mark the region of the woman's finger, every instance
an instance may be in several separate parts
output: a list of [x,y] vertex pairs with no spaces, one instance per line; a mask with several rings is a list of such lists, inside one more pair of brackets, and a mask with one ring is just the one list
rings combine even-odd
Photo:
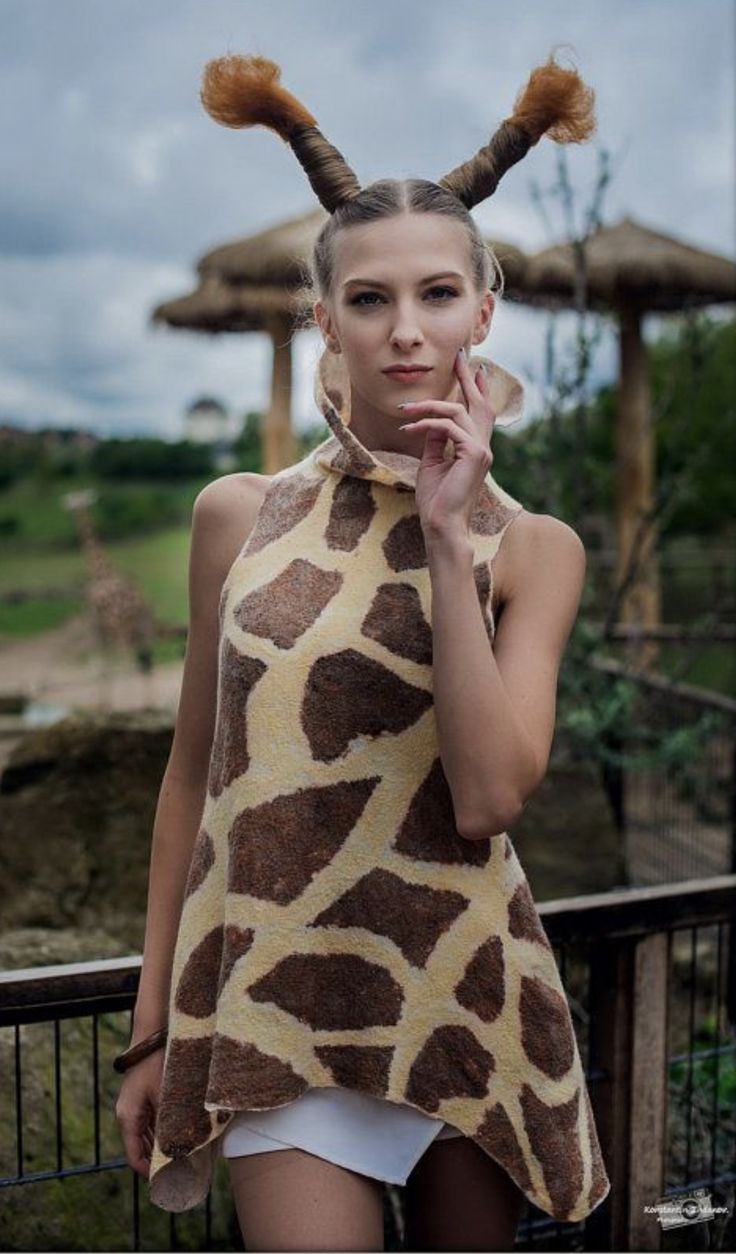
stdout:
[[474,373],[470,368],[464,349],[461,349],[456,356],[455,363],[456,372],[468,407],[476,400],[473,390],[477,385]]
[[[456,445],[456,451],[463,449],[472,454],[476,451],[484,453],[490,458],[490,450],[477,439],[477,432],[470,433],[449,418],[439,418],[425,417],[412,422],[402,425],[401,429],[425,429],[428,435],[445,436],[442,441],[443,448],[447,437],[452,438]],[[473,438],[469,439],[470,434]]]
[[[454,421],[467,435],[476,436],[477,432],[474,421],[463,406],[455,402],[441,401],[428,398],[429,399],[403,403],[400,407],[410,419],[419,418],[425,415],[437,414],[441,418],[448,418]],[[402,429],[409,424],[402,424]]]
[[491,423],[495,425],[496,415],[490,408],[490,383],[486,369],[481,365],[477,372],[476,377],[478,389],[487,405],[490,416]]

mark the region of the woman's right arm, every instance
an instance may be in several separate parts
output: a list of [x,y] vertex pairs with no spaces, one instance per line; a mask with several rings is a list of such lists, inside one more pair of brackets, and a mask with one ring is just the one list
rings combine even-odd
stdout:
[[130,1044],[134,1044],[166,1023],[173,955],[191,857],[204,806],[217,703],[219,602],[225,577],[252,528],[263,496],[264,475],[236,472],[213,481],[200,492],[193,506],[189,567],[189,623],[182,683],[172,746],[161,785],[154,820],[149,869],[148,898],[142,966]]
[[[147,912],[142,966],[130,1042],[132,1046],[167,1023],[169,991],[175,945],[189,867],[206,797],[207,778],[215,723],[217,700],[220,595],[226,574],[252,529],[265,489],[266,476],[243,473],[224,476],[207,485],[197,497],[193,508],[189,566],[189,623],[184,668],[173,742],[157,802],[150,855]],[[132,1065],[124,1074],[115,1108],[128,1163],[135,1172],[148,1178],[165,1052],[160,1048]]]

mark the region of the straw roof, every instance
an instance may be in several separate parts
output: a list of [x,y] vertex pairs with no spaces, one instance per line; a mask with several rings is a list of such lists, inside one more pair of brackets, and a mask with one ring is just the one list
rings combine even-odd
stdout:
[[300,318],[307,310],[297,296],[276,285],[231,286],[212,276],[203,280],[197,288],[189,294],[160,303],[152,312],[150,321],[168,326],[212,333],[258,331],[267,330],[269,321],[276,317]]
[[197,271],[201,278],[214,276],[228,283],[245,284],[266,284],[295,286],[304,281],[304,271],[300,268],[310,260],[313,245],[320,230],[329,216],[322,206],[313,211],[251,235],[219,246],[204,255],[197,264]]
[[[281,284],[295,291],[304,281],[309,267],[316,238],[330,215],[320,207],[315,210],[252,235],[223,244],[207,253],[197,262],[197,272],[201,278],[215,277],[229,284]],[[486,242],[493,248],[504,272],[506,283],[511,289],[521,282],[527,258],[521,249],[503,239],[487,238]]]
[[[736,301],[736,262],[689,245],[675,238],[646,228],[628,217],[617,224],[600,228],[584,239],[589,306],[600,310],[616,308],[623,304],[636,305],[643,310],[672,311],[694,306]],[[574,248],[568,243],[551,247],[529,257],[522,281],[521,299],[528,303],[560,308],[574,305]]]

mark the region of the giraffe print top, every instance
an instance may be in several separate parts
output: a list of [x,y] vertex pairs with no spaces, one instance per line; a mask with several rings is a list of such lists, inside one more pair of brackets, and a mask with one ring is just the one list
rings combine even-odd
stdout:
[[[226,577],[221,596],[218,701],[206,799],[190,866],[172,968],[167,1045],[148,1184],[152,1203],[180,1212],[201,1203],[209,1191],[220,1136],[239,1109],[263,1110],[287,1104],[311,1088],[341,1086],[410,1106],[455,1125],[504,1167],[533,1204],[559,1220],[579,1221],[603,1200],[610,1189],[565,992],[527,881],[508,834],[470,842],[459,835],[439,753],[432,697],[431,585],[415,496],[418,458],[365,448],[351,431],[345,389],[331,373],[335,355],[324,353],[316,374],[315,395],[332,433],[304,459],[272,476],[252,531]],[[493,642],[493,562],[502,538],[522,508],[487,472],[472,521],[475,584],[490,647]],[[497,407],[507,418],[517,404],[515,383],[491,364]]]

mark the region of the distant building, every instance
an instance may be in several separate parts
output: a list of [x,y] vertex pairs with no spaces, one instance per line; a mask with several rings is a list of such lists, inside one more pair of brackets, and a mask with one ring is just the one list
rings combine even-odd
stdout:
[[221,442],[232,443],[239,434],[239,420],[235,414],[230,415],[224,406],[217,399],[205,396],[198,399],[187,408],[184,420],[184,438],[196,443],[217,444]]
[[236,461],[231,447],[240,433],[241,421],[236,414],[229,414],[225,407],[216,398],[204,396],[189,405],[185,413],[183,438],[198,444],[205,444],[211,446],[216,466],[223,471],[230,470]]

